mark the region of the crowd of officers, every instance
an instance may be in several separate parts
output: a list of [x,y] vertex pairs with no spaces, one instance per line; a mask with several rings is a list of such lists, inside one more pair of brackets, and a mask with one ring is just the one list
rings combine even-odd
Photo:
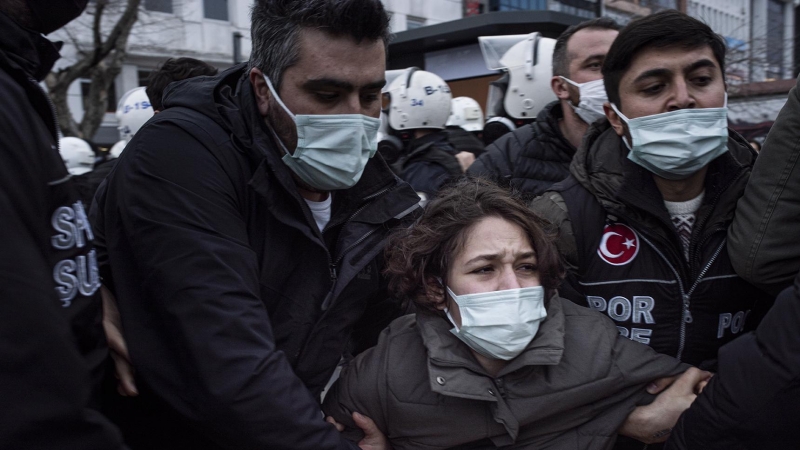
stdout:
[[[384,269],[384,248],[392,230],[413,227],[438,191],[459,179],[479,176],[521,195],[555,241],[565,271],[558,295],[614,321],[620,335],[699,369],[639,387],[652,395],[619,422],[612,448],[759,449],[798,448],[793,430],[800,421],[800,277],[798,126],[800,98],[793,89],[759,156],[747,141],[728,128],[724,40],[703,23],[677,11],[665,11],[633,21],[624,28],[606,17],[571,26],[554,41],[539,34],[482,38],[480,42],[488,68],[502,73],[491,85],[485,112],[473,98],[453,97],[444,79],[418,68],[385,71],[388,18],[379,0],[257,0],[252,8],[252,60],[223,71],[191,58],[170,59],[153,75],[148,86],[128,92],[119,103],[120,142],[104,153],[85,140],[60,136],[49,100],[39,84],[58,58],[58,46],[43,37],[81,14],[88,1],[22,0],[0,4],[0,91],[5,104],[0,110],[0,192],[2,247],[0,258],[0,395],[0,449],[169,449],[384,449],[396,438],[356,411],[347,425],[362,430],[359,443],[343,438],[341,422],[325,420],[319,404],[343,366],[373,345],[390,321],[414,311],[413,305],[393,297]],[[504,447],[480,443],[462,448],[529,448],[504,439]],[[561,440],[551,448],[600,448]]]

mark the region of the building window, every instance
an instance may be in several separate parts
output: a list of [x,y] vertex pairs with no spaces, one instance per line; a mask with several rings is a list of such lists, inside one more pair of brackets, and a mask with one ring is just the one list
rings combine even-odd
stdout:
[[782,1],[774,0],[769,0],[767,6],[767,44],[766,48],[767,56],[767,71],[766,75],[768,79],[781,79],[782,75],[784,52],[784,37],[783,39],[784,25],[783,10],[784,4]]
[[[105,112],[109,113],[113,113],[116,111],[117,103],[117,99],[115,87],[115,83],[112,83],[108,90],[106,106]],[[91,85],[91,80],[81,80],[81,85],[82,102],[84,111],[88,110],[89,93]]]
[[148,85],[149,78],[153,71],[149,70],[139,70],[137,71],[138,79],[138,86],[143,87],[147,87]]
[[526,10],[547,10],[547,0],[490,0],[490,11],[503,11]]
[[426,25],[426,19],[422,18],[410,16],[406,16],[406,29],[409,30],[416,29],[422,27]]
[[150,11],[160,12],[167,13],[173,13],[173,4],[172,0],[144,0],[144,4],[145,10]]
[[222,20],[225,21],[229,20],[228,11],[228,0],[204,0],[204,17],[208,19]]

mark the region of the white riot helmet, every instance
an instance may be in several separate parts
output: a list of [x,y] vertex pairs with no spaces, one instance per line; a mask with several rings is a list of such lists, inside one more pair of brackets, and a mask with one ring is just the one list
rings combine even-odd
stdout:
[[60,154],[70,174],[75,175],[79,175],[93,170],[95,162],[95,154],[90,145],[85,140],[75,137],[62,137],[59,142],[59,148]]
[[110,149],[108,153],[108,157],[113,159],[114,158],[118,158],[121,154],[129,141],[123,139],[114,144]]
[[451,101],[452,96],[448,85],[442,78],[430,72],[420,70],[416,68],[409,68],[402,74],[396,77],[383,92],[389,98],[388,112],[390,128],[398,131],[420,129],[444,129],[450,113]]
[[446,125],[449,126],[458,126],[467,131],[474,132],[478,132],[483,130],[484,124],[483,112],[477,101],[469,97],[457,97],[452,100],[451,105],[451,112]]
[[119,122],[118,129],[122,140],[129,141],[148,120],[154,115],[154,111],[147,95],[145,91],[146,87],[140,87],[131,90],[124,94],[118,104],[116,115]]
[[[488,104],[489,116],[500,115],[496,112],[501,104],[507,116],[516,119],[535,119],[536,115],[549,103],[557,99],[550,86],[552,75],[552,58],[556,40],[543,37],[537,32],[524,35],[478,37],[487,67],[491,70],[505,70],[508,75],[507,86],[500,86],[496,89],[490,91]],[[505,92],[499,92],[504,88]]]

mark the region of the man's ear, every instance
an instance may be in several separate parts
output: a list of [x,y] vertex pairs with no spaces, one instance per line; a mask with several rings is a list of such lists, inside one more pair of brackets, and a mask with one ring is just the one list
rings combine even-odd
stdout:
[[609,102],[605,102],[603,106],[605,114],[609,121],[612,127],[615,131],[618,136],[625,136],[625,130],[624,123],[617,113],[612,109]]
[[269,101],[271,94],[265,80],[262,72],[257,68],[252,68],[249,74],[249,79],[252,85],[260,115],[266,117],[269,109]]
[[436,277],[430,276],[426,276],[426,288],[425,290],[427,299],[434,308],[440,311],[444,310],[447,305],[445,290],[441,283],[437,279]]
[[557,98],[561,100],[565,100],[570,99],[569,84],[562,78],[558,76],[553,76],[551,79],[551,88]]

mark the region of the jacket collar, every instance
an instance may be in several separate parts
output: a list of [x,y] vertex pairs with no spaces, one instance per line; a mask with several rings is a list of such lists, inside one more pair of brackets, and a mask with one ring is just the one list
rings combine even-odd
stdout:
[[10,61],[37,81],[43,80],[60,56],[59,51],[61,43],[55,44],[47,39],[39,33],[20,26],[4,13],[0,12],[0,49]]
[[[424,344],[427,350],[430,363],[435,366],[465,369],[483,378],[490,377],[476,360],[468,346],[462,342],[450,331],[453,327],[447,318],[441,315],[426,313],[417,313],[417,321]],[[556,365],[560,362],[564,351],[565,320],[560,297],[553,295],[547,303],[547,317],[541,324],[535,337],[524,351],[499,372],[498,378],[529,366]],[[441,385],[431,373],[432,383],[435,391],[445,395],[474,394],[474,389],[470,386],[459,386],[454,383]]]
[[536,120],[536,125],[546,134],[559,143],[563,149],[568,149],[571,154],[575,154],[576,148],[566,138],[561,131],[559,124],[564,116],[563,110],[560,101],[553,101],[547,105],[538,113]]
[[[653,202],[653,199],[661,197],[650,172],[629,160],[627,156],[629,151],[621,139],[606,120],[594,123],[587,133],[570,166],[570,172],[583,186],[592,193],[609,213],[621,215],[636,216],[642,220],[647,220],[647,216],[655,216],[662,220],[668,220],[663,202]],[[723,193],[754,161],[754,154],[742,137],[730,129],[728,143],[728,151],[710,163],[705,182],[707,201],[721,197]]]

